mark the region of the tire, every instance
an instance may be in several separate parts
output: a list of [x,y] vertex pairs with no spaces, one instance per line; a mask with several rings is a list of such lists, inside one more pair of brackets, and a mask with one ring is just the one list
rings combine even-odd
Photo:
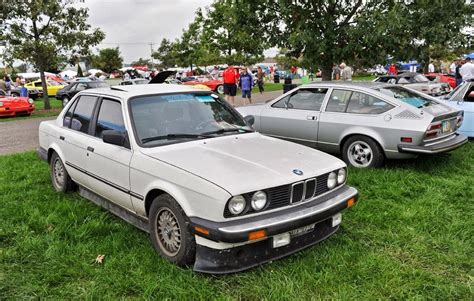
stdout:
[[[191,228],[189,219],[176,201],[169,194],[162,194],[154,199],[150,209],[149,220],[150,238],[155,249],[159,254],[167,260],[180,266],[190,266],[195,262],[196,246],[194,235]],[[160,220],[165,230],[160,230],[158,225]]]
[[66,95],[63,99],[62,97],[62,106],[65,107],[69,101],[69,99]]
[[224,94],[224,89],[223,85],[220,85],[216,87],[216,92],[219,94]]
[[72,191],[74,187],[74,183],[68,174],[64,165],[61,159],[55,151],[52,155],[50,162],[50,172],[52,184],[53,188],[58,192],[64,192]]
[[385,160],[384,154],[382,150],[378,144],[371,138],[365,136],[357,135],[353,136],[346,140],[343,146],[342,153],[344,161],[349,165],[358,168],[374,168],[382,166]]

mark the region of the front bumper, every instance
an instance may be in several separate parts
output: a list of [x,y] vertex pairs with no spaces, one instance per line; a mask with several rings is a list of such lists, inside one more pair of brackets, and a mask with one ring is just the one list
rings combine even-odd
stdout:
[[8,107],[1,107],[0,110],[0,116],[9,116],[24,115],[28,115],[32,113],[35,109],[35,107],[33,106],[29,106],[28,104],[28,106]]
[[[332,226],[333,217],[343,210],[353,205],[357,201],[358,193],[356,189],[348,186],[344,186],[336,190],[310,201],[283,210],[249,218],[224,222],[214,222],[193,217],[191,221],[193,228],[199,227],[208,231],[207,235],[196,231],[195,234],[225,247],[213,249],[212,245],[198,244],[196,251],[196,258],[194,270],[205,273],[220,274],[238,272],[275,259],[281,258],[313,245],[335,233],[339,226]],[[291,237],[289,244],[279,247],[273,247],[273,240],[275,235],[288,232],[314,224],[314,229],[302,235]],[[265,237],[254,241],[250,239],[250,233],[255,231],[264,231]]]
[[415,146],[404,144],[398,144],[398,151],[404,153],[427,154],[434,154],[451,151],[467,143],[468,139],[466,136],[456,133],[448,139],[444,141],[436,143],[428,143],[424,145],[419,146]]

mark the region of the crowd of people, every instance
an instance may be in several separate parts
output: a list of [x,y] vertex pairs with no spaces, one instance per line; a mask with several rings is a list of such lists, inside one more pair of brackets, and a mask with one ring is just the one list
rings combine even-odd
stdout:
[[12,95],[12,90],[18,88],[19,94],[19,96],[24,97],[28,97],[28,90],[25,86],[26,82],[25,78],[19,77],[17,77],[15,82],[14,83],[11,79],[9,74],[5,75],[3,79],[0,79],[0,89],[4,92],[6,96],[8,96]]
[[343,61],[341,64],[333,66],[332,74],[331,76],[332,80],[352,81],[352,76],[353,72],[351,67],[347,66]]

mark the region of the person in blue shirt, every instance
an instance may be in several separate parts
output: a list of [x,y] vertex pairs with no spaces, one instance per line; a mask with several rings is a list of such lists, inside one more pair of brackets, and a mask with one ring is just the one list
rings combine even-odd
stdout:
[[246,102],[245,99],[247,98],[249,99],[249,103],[252,103],[251,96],[251,91],[253,87],[253,79],[251,75],[247,72],[247,68],[243,68],[242,71],[239,81],[239,86],[242,91],[242,96],[244,104],[245,106]]

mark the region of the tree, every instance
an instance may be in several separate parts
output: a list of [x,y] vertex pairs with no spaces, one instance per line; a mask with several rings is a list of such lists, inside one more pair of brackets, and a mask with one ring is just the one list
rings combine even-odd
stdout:
[[163,39],[160,44],[159,48],[152,54],[153,58],[159,60],[162,68],[166,69],[174,66],[177,65],[178,58],[178,54],[176,49],[177,47],[177,43],[180,41],[171,42],[170,40],[164,39]]
[[[8,46],[4,55],[31,63],[40,73],[43,91],[47,90],[44,71],[56,68],[69,57],[79,54],[84,55],[89,52],[89,47],[96,45],[105,38],[105,34],[98,29],[94,29],[87,23],[88,13],[88,8],[79,8],[75,6],[76,0],[27,0],[23,1],[1,1],[1,16],[7,28],[0,35],[0,40],[6,40]],[[51,109],[47,93],[44,93],[44,109]]]
[[259,1],[254,1],[250,0],[244,1],[216,0],[206,11],[203,17],[203,25],[202,42],[208,44],[211,48],[220,52],[219,56],[223,57],[229,62],[241,64],[251,64],[255,63],[263,58],[263,52],[268,46],[264,37],[265,28],[258,17],[254,12],[260,6]]
[[130,64],[133,66],[142,66],[146,65],[148,68],[152,68],[154,67],[150,59],[144,59],[140,57],[137,61],[134,61]]
[[97,55],[92,56],[92,65],[97,68],[107,73],[111,73],[113,71],[121,68],[123,63],[123,58],[121,57],[119,47],[114,48],[107,48],[101,49]]
[[77,77],[81,77],[85,76],[83,75],[83,71],[80,65],[81,64],[77,64]]

